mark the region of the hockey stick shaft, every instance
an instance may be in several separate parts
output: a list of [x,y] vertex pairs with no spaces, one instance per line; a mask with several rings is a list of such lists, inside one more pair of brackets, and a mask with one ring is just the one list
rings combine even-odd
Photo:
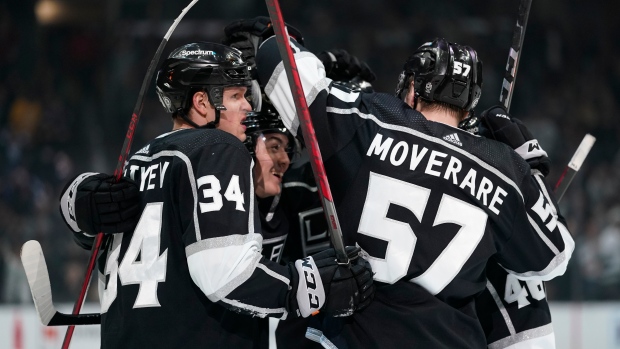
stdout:
[[596,138],[589,134],[586,134],[580,144],[576,151],[573,155],[569,163],[558,180],[555,186],[554,191],[558,202],[561,200],[571,182],[581,167],[585,159],[589,153],[596,139]]
[[521,56],[523,43],[532,0],[520,0],[519,11],[517,22],[514,29],[512,42],[508,57],[505,74],[500,95],[500,104],[501,102],[508,112],[509,111],[513,94],[517,71]]
[[[123,173],[123,167],[130,152],[136,127],[140,117],[144,102],[144,97],[149,87],[154,72],[168,40],[178,24],[185,15],[198,0],[193,0],[181,13],[168,30],[160,44],[146,72],[132,115],[114,174],[116,181],[119,181]],[[91,255],[84,280],[79,297],[75,304],[73,311],[74,315],[78,314],[84,301],[93,272],[97,255],[103,240],[103,234],[99,233],[96,237],[92,250]],[[62,348],[67,349],[73,332],[75,327],[69,326]]]
[[328,224],[331,241],[336,251],[338,262],[345,264],[349,262],[344,246],[342,233],[330,189],[320,151],[311,119],[297,67],[292,50],[289,43],[288,36],[278,0],[266,0],[266,3],[274,30],[279,49],[283,62],[295,104],[297,114],[299,118],[303,136],[305,143],[309,150],[310,161],[314,176],[317,181],[320,195],[324,211]]

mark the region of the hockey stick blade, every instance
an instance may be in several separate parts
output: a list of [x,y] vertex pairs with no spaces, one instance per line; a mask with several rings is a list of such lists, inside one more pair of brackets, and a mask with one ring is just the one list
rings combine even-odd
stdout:
[[53,305],[51,286],[46,262],[39,242],[35,240],[30,240],[23,244],[20,255],[37,313],[43,325],[50,326],[92,325],[101,323],[101,314],[89,314],[69,315],[58,312]]
[[[139,120],[143,105],[144,97],[147,90],[164,48],[167,43],[169,38],[176,27],[181,20],[189,10],[199,0],[193,0],[190,4],[183,9],[181,13],[173,23],[165,35],[157,49],[156,53],[150,63],[146,73],[136,102],[125,138],[121,152],[119,156],[114,174],[116,181],[119,181],[122,176],[123,168],[130,151],[136,127]],[[95,264],[96,256],[103,242],[103,233],[98,233],[93,244],[91,255],[79,297],[74,306],[73,313],[74,315],[79,313],[87,291]],[[61,349],[67,349],[75,327],[70,326],[67,330],[63,344]]]
[[576,151],[573,155],[569,163],[560,177],[554,189],[555,194],[558,201],[559,202],[565,193],[568,187],[581,167],[597,138],[589,134],[586,134],[580,144]]
[[289,42],[284,21],[278,0],[266,0],[266,3],[276,38],[278,46],[295,104],[297,114],[299,118],[303,136],[309,151],[310,162],[317,184],[327,222],[328,230],[330,234],[330,238],[336,252],[338,262],[342,264],[348,264],[349,260],[344,246],[342,233],[336,211],[317,140],[305,97],[303,89],[292,50]]

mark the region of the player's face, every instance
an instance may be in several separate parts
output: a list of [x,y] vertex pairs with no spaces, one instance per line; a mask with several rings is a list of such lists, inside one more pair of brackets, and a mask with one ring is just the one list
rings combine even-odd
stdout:
[[247,91],[247,87],[228,87],[224,89],[223,96],[223,104],[226,108],[226,110],[221,111],[218,128],[235,136],[243,142],[246,138],[245,131],[246,127],[242,123],[246,117],[246,113],[252,109],[251,106],[245,97]]
[[282,177],[284,173],[288,168],[290,164],[289,154],[285,151],[288,147],[289,141],[288,137],[284,134],[280,133],[268,133],[257,137],[255,148],[255,155],[257,162],[254,167],[254,178],[255,192],[258,197],[263,198],[278,195],[281,190]]

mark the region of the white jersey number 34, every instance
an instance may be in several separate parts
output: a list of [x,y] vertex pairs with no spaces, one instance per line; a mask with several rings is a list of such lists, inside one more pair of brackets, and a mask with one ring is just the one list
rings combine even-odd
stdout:
[[[391,284],[403,278],[407,273],[416,248],[417,236],[408,223],[394,220],[386,217],[390,203],[409,209],[421,222],[431,191],[430,189],[371,172],[369,182],[367,195],[359,226],[358,233],[389,242],[384,259],[370,256],[369,261],[375,274],[374,280]],[[483,236],[487,220],[487,214],[481,209],[444,193],[432,226],[448,223],[453,223],[461,226],[459,231],[428,269],[419,276],[410,280],[424,287],[433,295],[442,291],[458,273],[471,255]]]

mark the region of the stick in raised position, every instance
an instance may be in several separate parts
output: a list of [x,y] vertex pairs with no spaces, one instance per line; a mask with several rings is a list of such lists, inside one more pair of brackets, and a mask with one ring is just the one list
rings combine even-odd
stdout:
[[288,36],[278,0],[266,0],[266,2],[280,52],[295,104],[297,114],[300,120],[300,124],[305,142],[309,149],[310,161],[314,176],[317,182],[322,203],[332,244],[333,244],[337,255],[338,263],[347,264],[349,260],[344,246],[342,233],[336,211],[317,140],[315,134],[296,63],[288,40]]

